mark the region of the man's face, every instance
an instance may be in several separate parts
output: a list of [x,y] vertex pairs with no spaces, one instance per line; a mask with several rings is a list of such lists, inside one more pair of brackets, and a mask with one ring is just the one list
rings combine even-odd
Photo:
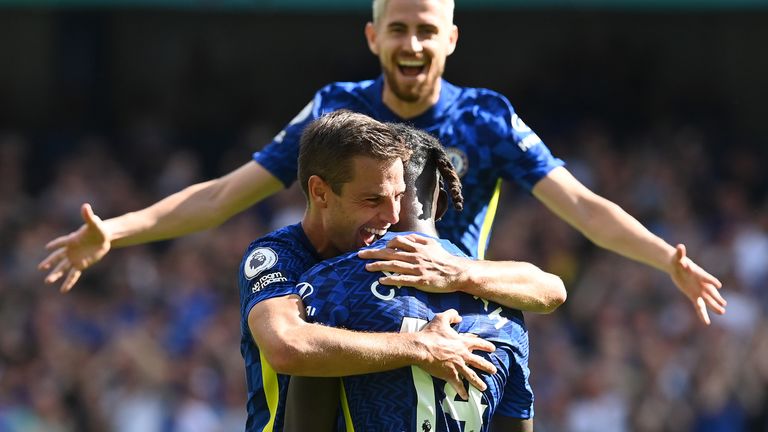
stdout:
[[366,31],[369,47],[373,53],[379,57],[385,80],[385,99],[388,91],[401,101],[411,103],[435,103],[439,95],[439,88],[437,84],[444,71],[446,58],[454,51],[459,30],[451,23],[451,11],[443,0],[390,0],[378,22],[368,24]]
[[348,252],[370,244],[383,235],[390,226],[399,221],[400,201],[405,189],[403,177],[403,164],[400,159],[384,162],[359,156],[352,158],[353,178],[350,182],[343,184],[339,196],[330,191],[324,225],[332,245],[336,248],[338,253]]

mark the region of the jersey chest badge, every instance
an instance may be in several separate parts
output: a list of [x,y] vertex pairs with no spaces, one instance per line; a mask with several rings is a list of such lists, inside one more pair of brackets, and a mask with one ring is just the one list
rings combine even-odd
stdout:
[[447,147],[445,150],[447,155],[457,174],[460,178],[464,176],[468,169],[468,158],[465,152],[459,148],[451,147]]
[[270,248],[265,247],[254,249],[248,256],[243,265],[243,270],[244,274],[247,279],[252,279],[262,272],[272,267],[277,263],[278,255]]

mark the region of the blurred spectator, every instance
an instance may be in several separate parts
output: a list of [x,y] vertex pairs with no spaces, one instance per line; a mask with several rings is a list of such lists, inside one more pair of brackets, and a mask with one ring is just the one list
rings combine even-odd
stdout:
[[[690,125],[663,135],[671,138],[650,146],[655,136],[629,136],[616,143],[609,129],[592,123],[573,136],[574,147],[551,146],[568,160],[575,175],[597,192],[617,202],[670,242],[683,242],[702,255],[695,258],[724,281],[730,311],[707,328],[699,325],[686,301],[664,275],[598,249],[515,188],[505,188],[489,254],[492,258],[528,260],[562,276],[569,290],[569,300],[557,313],[547,316],[528,315],[537,430],[542,432],[701,431],[767,431],[768,423],[768,297],[764,288],[768,279],[768,209],[765,198],[748,191],[768,190],[741,155],[717,158],[707,152],[713,144]],[[83,136],[78,149],[59,162],[43,189],[32,194],[24,169],[28,137],[0,132],[0,300],[0,432],[30,431],[203,432],[241,430],[245,422],[245,377],[240,356],[236,269],[246,245],[264,232],[299,219],[306,203],[297,188],[280,194],[217,229],[170,242],[120,250],[89,272],[71,294],[63,296],[43,284],[35,266],[43,254],[42,242],[79,224],[77,205],[89,200],[100,215],[109,216],[137,208],[202,177],[202,157],[190,150],[174,151],[157,125],[140,130],[146,153],[158,141],[164,151],[141,166],[143,158],[133,158],[121,165],[115,143],[103,136]],[[247,159],[249,150],[223,155],[224,163]],[[252,142],[251,135],[267,135],[260,126],[246,132],[245,143]],[[712,176],[717,172],[729,172],[727,181]]]

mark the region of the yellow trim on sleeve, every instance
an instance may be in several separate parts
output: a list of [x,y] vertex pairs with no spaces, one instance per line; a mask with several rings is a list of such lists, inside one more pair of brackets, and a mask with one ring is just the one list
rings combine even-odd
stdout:
[[277,374],[268,362],[261,351],[259,352],[261,363],[262,382],[266,401],[270,415],[269,420],[263,429],[263,432],[272,432],[274,429],[274,425],[276,417],[279,400],[279,386],[277,376]]
[[481,227],[478,243],[477,255],[478,259],[484,259],[485,255],[485,252],[489,238],[490,233],[497,209],[500,195],[502,180],[500,177],[497,181],[494,192],[488,205],[487,213],[486,213],[485,218]]
[[354,426],[352,420],[347,398],[344,386],[343,379],[339,378],[340,391],[341,403],[347,432],[354,432]]

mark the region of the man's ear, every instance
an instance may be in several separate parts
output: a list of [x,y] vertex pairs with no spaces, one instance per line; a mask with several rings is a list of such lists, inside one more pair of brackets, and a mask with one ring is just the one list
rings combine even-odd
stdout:
[[455,51],[459,36],[458,26],[454,25],[453,25],[450,32],[449,39],[449,44],[448,55],[450,56]]
[[444,189],[440,188],[438,192],[437,207],[436,206],[435,220],[438,221],[441,219],[447,210],[448,206],[448,197],[447,193]]
[[367,22],[365,29],[365,34],[369,49],[373,54],[378,56],[379,52],[376,42],[377,34],[375,26],[373,22]]
[[320,176],[312,175],[308,180],[308,185],[307,189],[308,193],[308,197],[311,204],[323,208],[327,207],[329,195],[332,192],[329,184],[323,180]]

